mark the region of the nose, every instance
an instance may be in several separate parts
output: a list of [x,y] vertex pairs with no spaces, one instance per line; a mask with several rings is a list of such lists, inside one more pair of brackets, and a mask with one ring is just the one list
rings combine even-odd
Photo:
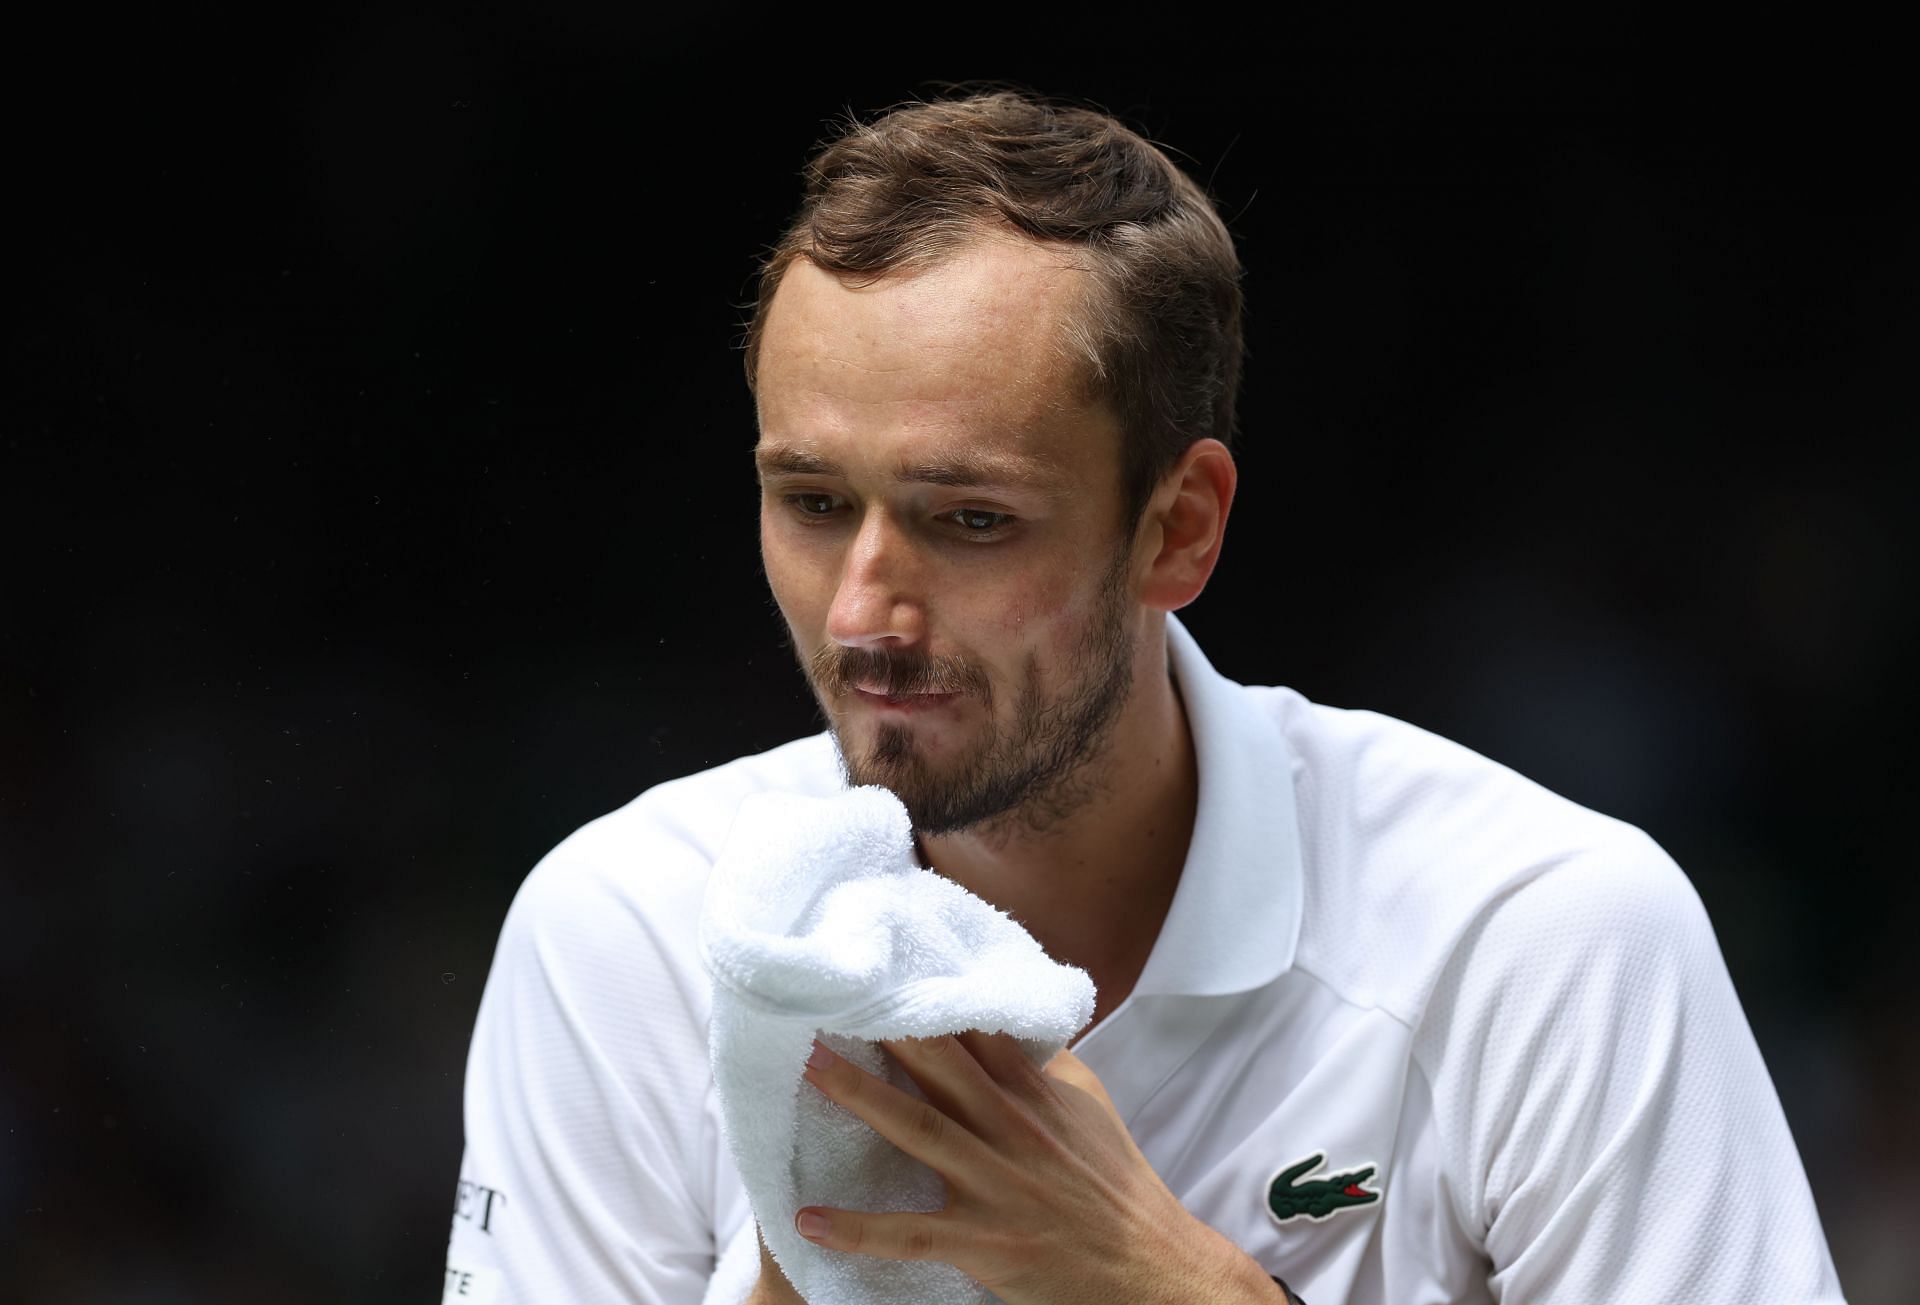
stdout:
[[920,568],[910,541],[878,505],[868,508],[847,548],[837,589],[828,614],[826,634],[837,643],[849,647],[879,648],[911,646],[925,638],[925,608],[919,591]]

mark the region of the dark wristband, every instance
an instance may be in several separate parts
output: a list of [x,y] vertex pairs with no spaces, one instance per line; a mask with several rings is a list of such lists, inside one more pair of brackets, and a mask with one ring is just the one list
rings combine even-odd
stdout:
[[1287,1284],[1276,1276],[1270,1275],[1273,1281],[1281,1287],[1286,1296],[1289,1305],[1305,1305],[1304,1301],[1294,1293]]

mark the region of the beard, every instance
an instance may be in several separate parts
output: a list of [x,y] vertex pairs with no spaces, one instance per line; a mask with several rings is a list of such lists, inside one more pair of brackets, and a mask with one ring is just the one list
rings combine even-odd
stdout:
[[[994,713],[994,685],[984,671],[961,658],[895,655],[879,650],[826,645],[802,666],[831,724],[847,784],[886,787],[901,800],[918,835],[937,835],[1018,825],[1042,833],[1091,800],[1098,790],[1098,760],[1129,698],[1133,680],[1134,644],[1126,627],[1128,558],[1124,550],[1103,578],[1092,615],[1063,665],[1079,670],[1073,681],[1051,693],[1042,687],[1038,660],[1029,656],[1006,723]],[[954,693],[978,699],[986,722],[982,736],[963,754],[935,764],[926,754],[910,725],[882,721],[867,748],[853,749],[830,704],[854,691],[855,684],[884,685],[887,694]]]

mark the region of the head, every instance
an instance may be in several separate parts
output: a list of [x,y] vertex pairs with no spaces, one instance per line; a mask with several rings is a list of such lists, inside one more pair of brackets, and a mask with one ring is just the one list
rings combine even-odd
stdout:
[[1211,571],[1233,486],[1230,440],[1240,355],[1238,267],[1230,239],[1205,196],[1154,147],[1107,116],[1003,92],[898,109],[829,143],[809,168],[806,203],[766,263],[747,341],[747,375],[759,405],[762,551],[773,592],[854,782],[881,783],[900,794],[922,833],[940,834],[1014,819],[1040,829],[1077,808],[1098,788],[1102,759],[1142,674],[1150,618],[1192,600]]

